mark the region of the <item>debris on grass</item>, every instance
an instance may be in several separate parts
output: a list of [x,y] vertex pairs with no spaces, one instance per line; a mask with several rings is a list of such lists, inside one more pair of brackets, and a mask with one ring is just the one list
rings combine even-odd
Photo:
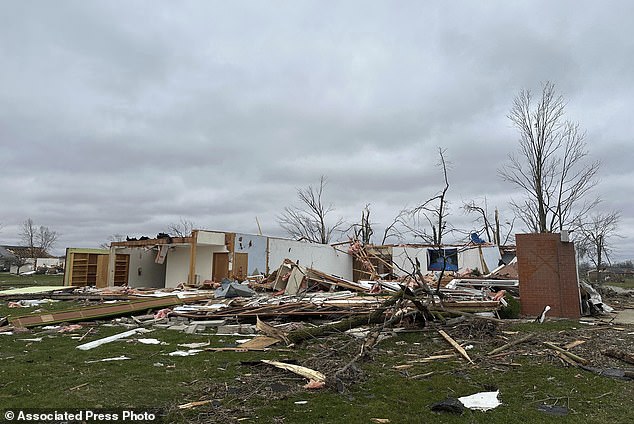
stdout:
[[80,345],[75,348],[82,350],[89,350],[108,343],[125,338],[126,338],[141,332],[148,332],[148,330],[141,328],[137,328],[121,333],[117,334]]
[[123,355],[115,357],[107,358],[106,358],[98,360],[85,361],[86,364],[101,362],[121,361],[126,360],[132,359],[130,358],[124,355]]
[[467,408],[472,410],[487,411],[495,408],[501,404],[498,398],[499,390],[497,391],[482,392],[467,396],[458,398],[459,401]]

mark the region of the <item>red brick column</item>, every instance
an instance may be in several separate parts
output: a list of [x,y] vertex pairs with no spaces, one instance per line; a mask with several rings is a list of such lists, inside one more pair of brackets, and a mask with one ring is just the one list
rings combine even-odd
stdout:
[[521,311],[523,315],[538,316],[547,304],[552,308],[546,316],[577,318],[581,316],[580,295],[578,284],[575,251],[573,242],[562,242],[559,233],[535,233],[531,234],[516,234],[516,242],[519,280]]

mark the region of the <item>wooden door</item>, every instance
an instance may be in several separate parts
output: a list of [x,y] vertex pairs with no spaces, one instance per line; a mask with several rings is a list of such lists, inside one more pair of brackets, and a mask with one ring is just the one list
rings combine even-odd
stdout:
[[248,274],[248,253],[234,253],[233,260],[233,264],[232,271],[234,278],[241,282],[245,280]]
[[229,252],[214,252],[213,255],[213,261],[212,278],[214,282],[221,282],[223,278],[228,278],[229,274]]
[[97,255],[97,262],[96,285],[97,288],[103,288],[108,286],[108,277],[109,259],[109,255]]

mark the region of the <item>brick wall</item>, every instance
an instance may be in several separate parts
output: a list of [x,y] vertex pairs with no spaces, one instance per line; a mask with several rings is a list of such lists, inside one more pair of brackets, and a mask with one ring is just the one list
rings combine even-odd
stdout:
[[578,285],[574,244],[562,242],[559,233],[536,233],[534,234],[516,234],[516,240],[520,293],[521,311],[523,315],[538,316],[547,304],[552,308],[546,316],[577,318],[581,316],[580,303],[580,294]]

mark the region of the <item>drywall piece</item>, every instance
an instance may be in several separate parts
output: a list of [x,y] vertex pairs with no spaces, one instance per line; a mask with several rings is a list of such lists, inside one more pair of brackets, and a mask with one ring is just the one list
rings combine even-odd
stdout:
[[144,344],[152,345],[169,344],[167,343],[161,342],[161,341],[155,338],[141,338],[137,339],[138,342]]
[[285,290],[285,294],[290,295],[297,295],[300,290],[301,290],[302,286],[305,276],[305,272],[298,266],[294,266],[288,278]]
[[149,331],[141,328],[137,328],[132,330],[131,330],[111,336],[96,340],[78,346],[75,348],[82,350],[89,350],[108,343],[125,338],[129,337],[140,332]]
[[474,410],[487,411],[495,408],[502,403],[498,400],[499,390],[492,392],[482,392],[478,393],[468,396],[457,398],[466,408]]

